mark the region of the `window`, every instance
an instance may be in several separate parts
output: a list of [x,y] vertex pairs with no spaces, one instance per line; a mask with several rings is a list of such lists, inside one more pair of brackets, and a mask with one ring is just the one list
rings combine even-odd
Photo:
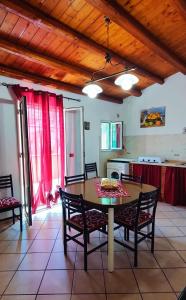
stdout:
[[122,143],[123,129],[122,122],[101,122],[101,150],[121,150],[122,148]]

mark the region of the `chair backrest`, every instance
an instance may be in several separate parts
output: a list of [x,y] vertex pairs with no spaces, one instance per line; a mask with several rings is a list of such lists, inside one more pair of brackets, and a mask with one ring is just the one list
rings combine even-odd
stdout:
[[84,201],[82,194],[76,195],[78,194],[74,194],[68,193],[62,190],[62,188],[59,188],[60,197],[62,201],[63,213],[63,217],[65,222],[67,218],[66,212],[67,210],[76,208],[76,212],[79,213],[80,213],[84,216],[83,217],[84,226],[86,226],[85,210],[85,206]]
[[131,175],[127,174],[121,173],[120,178],[121,181],[129,181],[136,182],[141,184],[142,182],[142,177],[140,176]]
[[142,193],[140,193],[138,202],[137,203],[137,211],[136,218],[137,216],[136,222],[138,223],[139,216],[141,211],[146,211],[146,212],[151,214],[153,221],[155,218],[155,216],[157,204],[159,193],[159,189],[157,189],[151,192]]
[[11,191],[11,195],[13,198],[13,186],[12,179],[12,175],[8,175],[4,176],[0,176],[0,189],[10,189]]
[[97,166],[96,162],[92,163],[89,163],[85,164],[85,175],[87,180],[88,178],[88,173],[93,173],[94,171],[97,178],[98,176]]
[[78,174],[80,175],[66,176],[65,177],[65,184],[67,185],[71,184],[85,181],[85,174]]

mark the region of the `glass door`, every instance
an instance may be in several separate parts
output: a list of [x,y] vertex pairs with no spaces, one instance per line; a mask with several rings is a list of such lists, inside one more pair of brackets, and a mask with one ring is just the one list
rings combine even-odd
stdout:
[[21,179],[22,199],[26,218],[29,225],[30,227],[32,224],[32,216],[31,203],[30,182],[30,163],[29,158],[28,137],[27,118],[26,97],[23,97],[19,104],[19,125],[20,155],[20,161]]

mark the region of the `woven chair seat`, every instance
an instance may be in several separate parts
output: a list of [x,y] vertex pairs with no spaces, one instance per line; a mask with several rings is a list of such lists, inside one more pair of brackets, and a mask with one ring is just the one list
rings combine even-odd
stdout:
[[[106,225],[107,225],[107,215],[96,210],[90,210],[85,213],[86,220],[87,226],[88,231],[93,231],[102,227]],[[83,218],[82,214],[78,214],[69,219],[69,223],[71,223],[76,226],[82,230],[84,229],[84,225]]]
[[1,198],[0,201],[0,209],[13,208],[19,207],[21,206],[21,202],[20,201],[13,197],[4,197],[6,198]]
[[[124,226],[131,227],[131,228],[134,227],[136,219],[136,209],[134,208],[124,208],[126,209],[122,209],[115,213],[114,219],[115,223],[120,224]],[[149,213],[142,211],[140,211],[139,216],[138,222],[138,226],[145,224],[152,219],[152,215]]]

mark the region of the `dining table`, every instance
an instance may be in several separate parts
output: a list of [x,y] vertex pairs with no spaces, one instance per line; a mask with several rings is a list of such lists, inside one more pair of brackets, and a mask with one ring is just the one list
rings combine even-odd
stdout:
[[120,192],[107,191],[105,192],[100,189],[101,178],[93,178],[83,181],[85,182],[80,182],[71,184],[65,187],[65,191],[69,193],[76,194],[82,194],[84,201],[88,204],[93,208],[96,208],[102,211],[108,211],[108,271],[113,273],[114,269],[114,209],[118,209],[122,207],[130,206],[129,205],[138,201],[140,192],[148,192],[155,191],[156,187],[147,184],[125,181],[123,182],[119,181]]

